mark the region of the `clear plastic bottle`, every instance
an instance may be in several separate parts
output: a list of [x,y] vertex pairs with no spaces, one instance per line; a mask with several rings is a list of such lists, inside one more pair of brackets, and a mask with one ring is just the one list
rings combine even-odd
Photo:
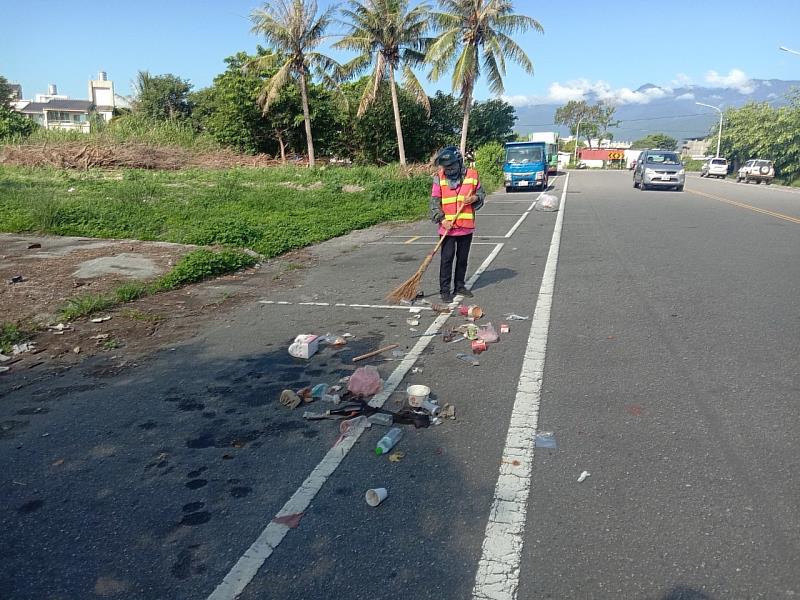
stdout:
[[389,414],[376,412],[368,417],[368,421],[373,424],[383,426],[391,426],[393,423],[393,416]]
[[376,447],[375,452],[378,456],[388,453],[397,443],[402,436],[402,430],[396,427],[391,429],[381,438]]

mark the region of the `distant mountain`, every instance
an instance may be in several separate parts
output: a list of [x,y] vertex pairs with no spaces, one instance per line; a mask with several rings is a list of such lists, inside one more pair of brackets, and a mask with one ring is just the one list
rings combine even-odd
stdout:
[[[615,118],[622,122],[620,126],[611,130],[616,141],[634,141],[652,133],[662,133],[672,136],[680,141],[691,137],[702,137],[708,134],[712,126],[718,122],[718,113],[711,109],[696,105],[695,101],[723,108],[738,107],[752,101],[761,102],[766,101],[778,106],[787,104],[786,96],[793,88],[800,89],[800,81],[768,80],[751,79],[737,89],[731,88],[715,88],[689,85],[676,88],[664,88],[648,83],[635,90],[640,97],[647,96],[650,100],[646,103],[618,103]],[[524,134],[537,131],[559,131],[563,137],[570,134],[566,128],[553,126],[554,114],[561,104],[548,104],[516,106],[517,120],[515,131]],[[585,98],[591,105],[600,98],[590,92]]]

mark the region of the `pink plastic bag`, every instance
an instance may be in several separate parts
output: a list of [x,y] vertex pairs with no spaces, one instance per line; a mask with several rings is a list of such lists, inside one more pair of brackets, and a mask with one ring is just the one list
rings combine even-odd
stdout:
[[383,387],[383,382],[376,367],[372,366],[365,366],[359,368],[351,375],[347,385],[347,389],[354,394],[368,396],[373,395],[381,391]]

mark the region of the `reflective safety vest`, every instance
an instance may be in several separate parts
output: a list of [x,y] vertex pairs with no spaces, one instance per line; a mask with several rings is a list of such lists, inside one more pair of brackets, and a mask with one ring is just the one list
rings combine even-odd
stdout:
[[467,196],[474,195],[479,183],[478,173],[475,169],[467,168],[465,176],[460,186],[455,189],[451,189],[447,183],[447,179],[443,169],[440,169],[439,174],[440,185],[442,197],[441,199],[442,211],[447,221],[455,221],[455,226],[459,228],[468,229],[474,229],[474,211],[472,205],[465,205],[461,210],[456,220],[456,212],[459,206]]

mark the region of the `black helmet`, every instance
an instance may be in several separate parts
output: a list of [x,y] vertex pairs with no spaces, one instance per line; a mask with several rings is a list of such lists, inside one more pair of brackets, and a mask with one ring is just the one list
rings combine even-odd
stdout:
[[434,162],[439,166],[445,167],[456,163],[463,163],[463,158],[459,149],[454,146],[448,146],[439,151]]

